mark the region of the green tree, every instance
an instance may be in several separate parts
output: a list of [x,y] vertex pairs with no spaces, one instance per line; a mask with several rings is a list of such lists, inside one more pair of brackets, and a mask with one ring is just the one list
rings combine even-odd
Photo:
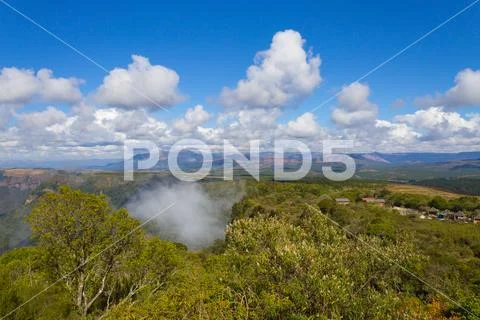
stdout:
[[135,250],[136,254],[133,259],[129,259],[123,263],[121,268],[118,268],[118,279],[122,279],[121,286],[129,291],[122,296],[122,302],[140,294],[151,296],[164,287],[171,277],[184,262],[183,254],[186,249],[180,248],[172,242],[165,241],[155,237],[149,237],[142,241],[139,248]]
[[447,200],[442,197],[438,196],[436,196],[429,201],[429,206],[442,210],[445,210],[449,208],[449,205]]
[[138,227],[138,221],[130,217],[125,209],[113,211],[107,199],[103,196],[85,193],[62,186],[57,193],[51,192],[44,195],[33,210],[29,218],[33,233],[38,239],[38,245],[44,253],[44,259],[51,277],[55,279],[60,279],[69,293],[73,302],[82,316],[86,316],[94,306],[102,304],[101,300],[106,292],[111,292],[115,286],[121,273],[117,272],[123,261],[127,261],[136,255],[134,248],[138,248],[143,232]]
[[318,202],[318,206],[321,211],[326,214],[331,213],[334,208],[335,208],[336,204],[334,200],[327,196],[325,196]]
[[[341,318],[352,319],[391,318],[394,311],[404,299],[402,293],[408,290],[409,281],[390,260],[414,270],[424,259],[415,252],[412,241],[403,241],[396,244],[384,241],[378,238],[362,236],[362,240],[349,239],[345,234],[318,212],[307,210],[300,220],[298,226],[281,219],[273,218],[259,218],[241,219],[234,221],[227,231],[225,252],[220,256],[212,257],[217,263],[211,265],[211,273],[216,272],[227,293],[222,296],[231,296],[231,305],[237,318],[262,319],[333,319]],[[378,252],[384,252],[389,259],[378,255]]]
[[69,317],[75,310],[64,289],[60,287],[52,287],[47,294],[42,294],[31,300],[32,296],[49,286],[49,280],[43,269],[41,255],[39,248],[31,247],[12,250],[0,256],[0,319],[7,315],[6,319],[56,319]]

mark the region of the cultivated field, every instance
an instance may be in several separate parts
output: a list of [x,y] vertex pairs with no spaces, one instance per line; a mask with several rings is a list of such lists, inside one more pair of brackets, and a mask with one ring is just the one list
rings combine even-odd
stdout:
[[457,198],[465,195],[463,195],[428,187],[412,185],[402,184],[388,184],[387,189],[393,192],[410,194],[427,195],[435,196],[437,195],[449,199]]
[[48,172],[47,170],[39,169],[6,169],[2,171],[5,176],[17,177],[20,176],[39,176],[43,175]]

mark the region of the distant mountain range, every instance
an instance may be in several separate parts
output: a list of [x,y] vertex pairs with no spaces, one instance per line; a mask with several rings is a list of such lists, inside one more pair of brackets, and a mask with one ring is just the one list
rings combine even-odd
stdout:
[[84,169],[97,168],[105,166],[111,163],[120,160],[116,159],[83,159],[81,160],[0,160],[0,168],[42,168],[47,169],[70,170],[77,170]]
[[[365,167],[368,168],[430,164],[456,163],[458,170],[465,169],[480,169],[478,163],[468,163],[468,161],[480,160],[480,152],[442,153],[384,153],[374,152],[372,153],[364,153],[350,154],[356,161],[359,168]],[[123,170],[124,165],[124,161],[119,159],[94,159],[90,160],[20,161],[15,161],[11,160],[5,161],[0,160],[0,168],[46,168],[70,170],[95,170],[116,171]],[[185,170],[194,170],[199,168],[203,159],[201,153],[187,150],[179,153],[178,162],[180,167]],[[260,155],[261,168],[265,168],[272,167],[274,162],[274,152],[262,152]],[[302,156],[298,153],[291,153],[286,153],[285,159],[286,165],[296,166],[300,164]],[[153,170],[168,170],[168,152],[161,152],[159,161]],[[212,168],[220,168],[224,165],[222,153],[213,153]],[[150,155],[141,153],[134,156],[134,168],[138,169],[138,161],[145,160]],[[313,165],[322,163],[322,153],[313,153]]]
[[404,164],[427,163],[436,163],[453,161],[466,160],[480,160],[480,152],[472,152],[450,153],[383,153],[373,152],[375,153],[359,154],[355,155],[367,160],[375,162],[380,162],[392,164]]

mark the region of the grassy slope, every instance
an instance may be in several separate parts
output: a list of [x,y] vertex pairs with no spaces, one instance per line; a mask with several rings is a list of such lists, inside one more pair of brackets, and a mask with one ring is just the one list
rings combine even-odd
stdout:
[[431,196],[440,196],[449,199],[459,198],[464,195],[434,188],[414,185],[402,184],[390,184],[386,187],[389,191],[393,192],[418,195]]

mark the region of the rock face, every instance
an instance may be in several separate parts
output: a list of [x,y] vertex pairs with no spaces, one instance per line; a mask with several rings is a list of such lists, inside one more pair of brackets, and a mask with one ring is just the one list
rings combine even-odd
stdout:
[[33,190],[39,186],[43,182],[47,180],[51,177],[53,173],[49,170],[33,169],[7,169],[0,172],[0,187],[5,187],[24,191],[29,190]]

